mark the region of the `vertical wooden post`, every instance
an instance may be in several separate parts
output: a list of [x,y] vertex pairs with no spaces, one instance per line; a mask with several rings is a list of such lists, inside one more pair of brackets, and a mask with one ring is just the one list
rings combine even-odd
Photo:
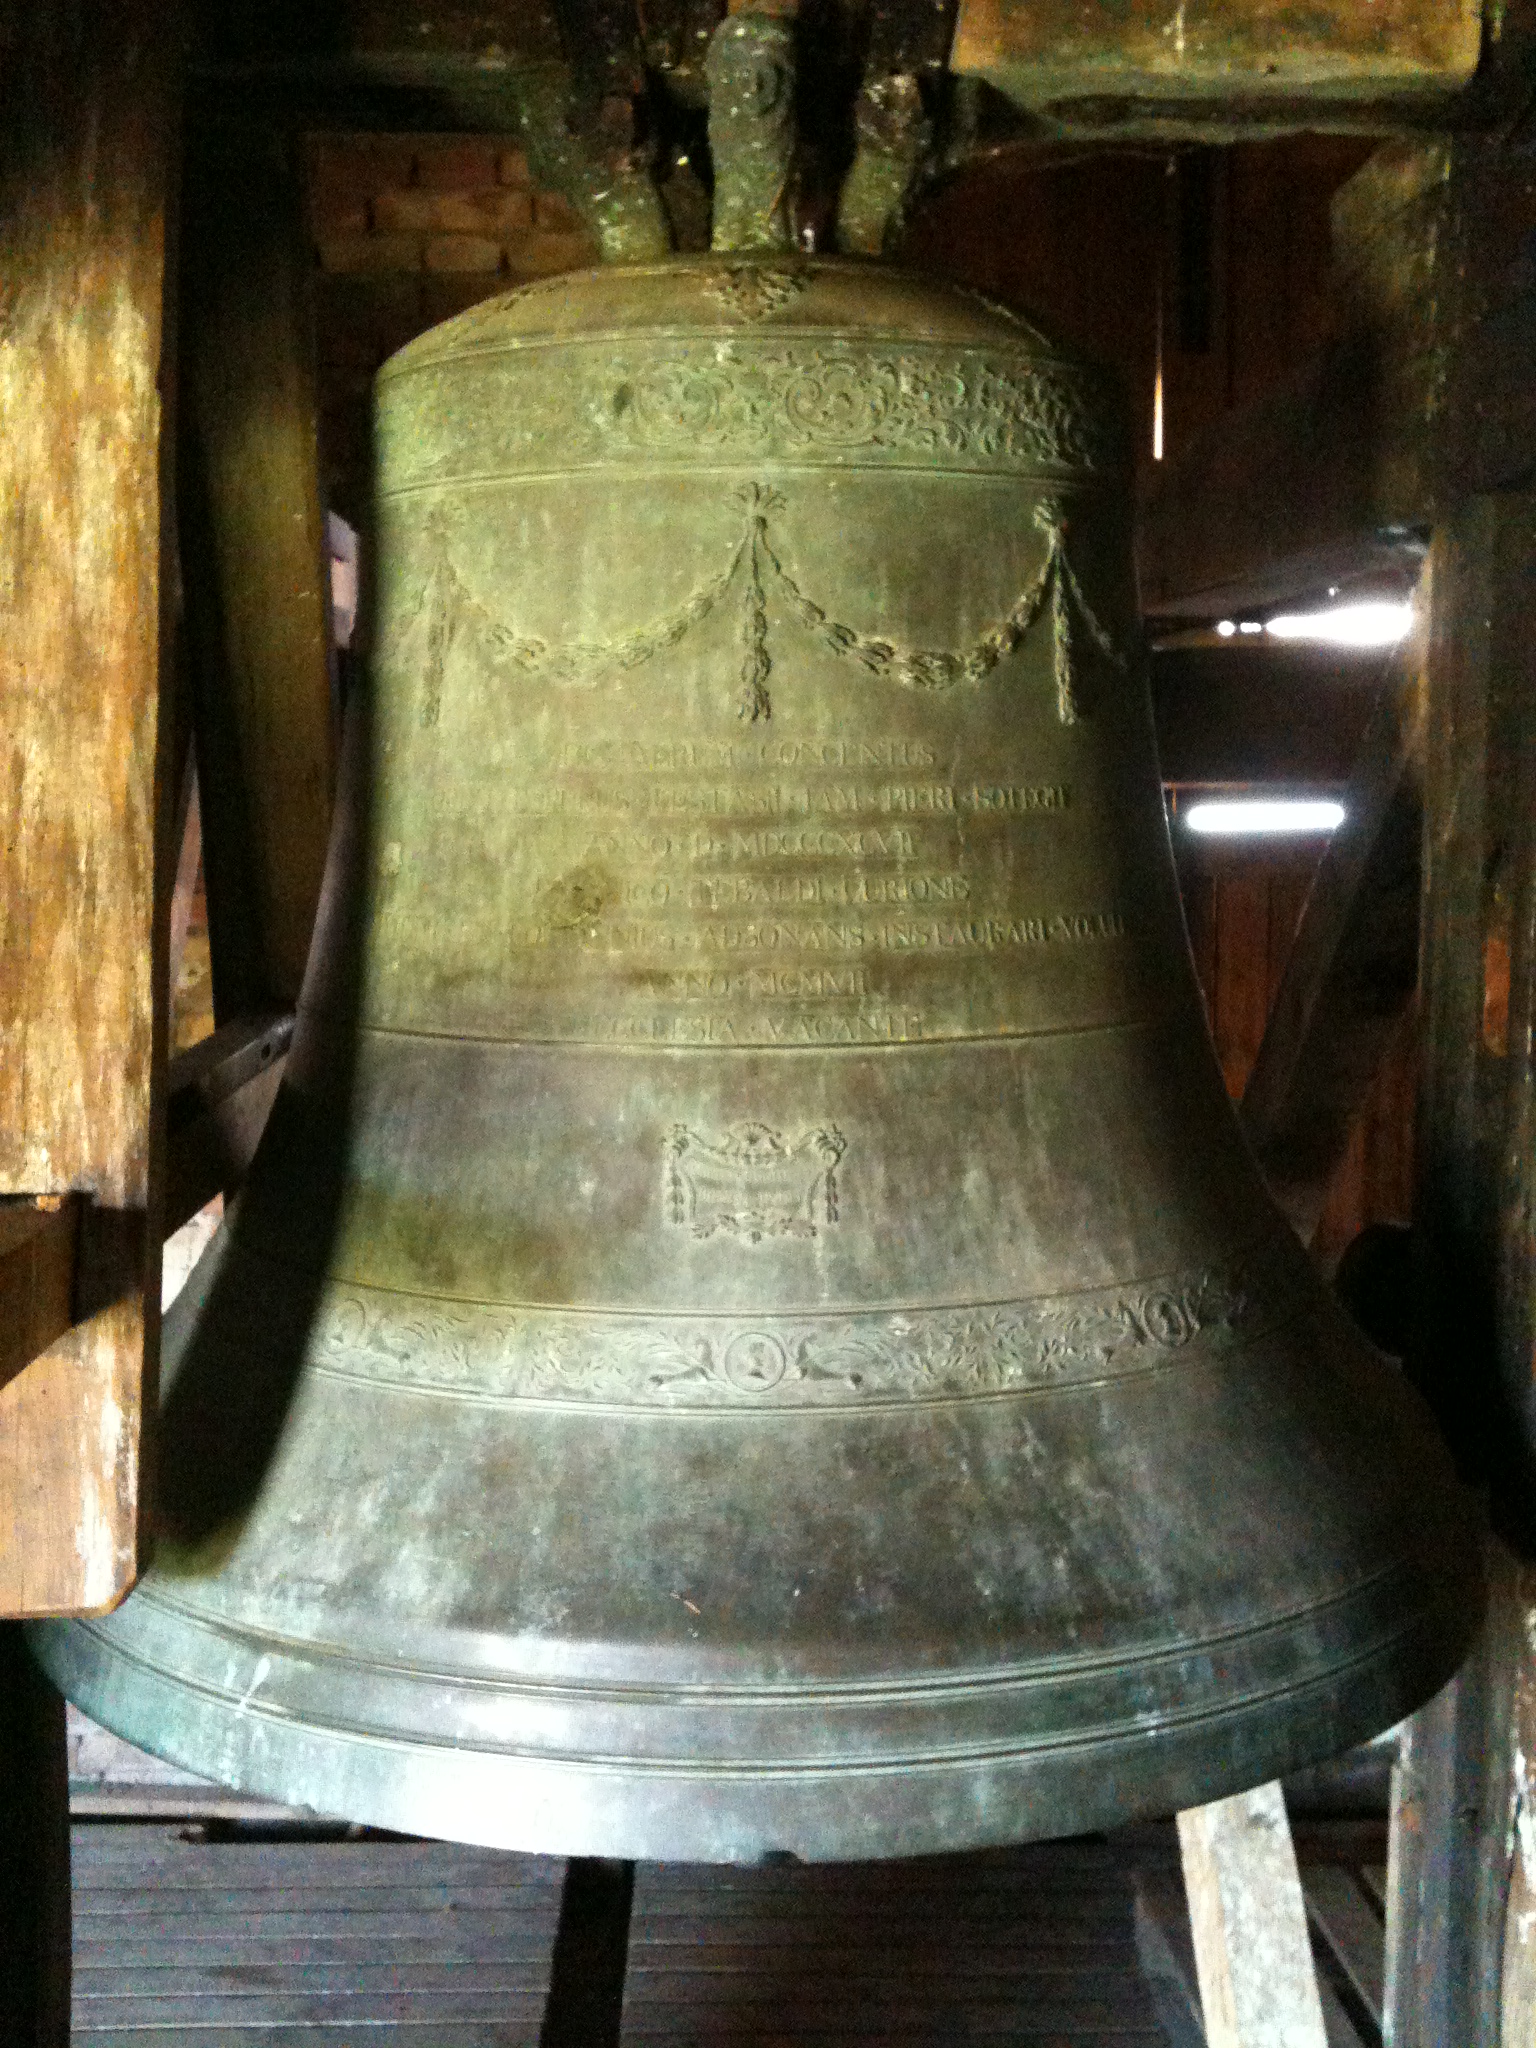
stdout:
[[1536,1584],[1507,1547],[1529,1555],[1536,1529],[1536,1318],[1532,1281],[1536,1177],[1532,1140],[1533,932],[1536,904],[1536,493],[1473,494],[1439,527],[1429,669],[1423,973],[1424,1051],[1419,1120],[1419,1295],[1410,1368],[1434,1400],[1466,1468],[1488,1486],[1497,1539],[1490,1549],[1490,1612],[1480,1644],[1452,1687],[1411,1723],[1395,1793],[1385,2032],[1393,2048],[1495,2048],[1504,2018],[1536,2008],[1536,1923],[1519,1901],[1536,1873],[1525,1728],[1536,1683]]
[[98,1308],[0,1391],[0,1615],[108,1608],[131,1586],[137,1565],[142,1402],[153,1381],[158,1331],[156,1076],[163,1073],[164,739],[161,707],[163,451],[162,323],[167,177],[173,154],[175,67],[173,0],[128,0],[110,9],[13,4],[0,8],[0,733],[0,1193],[87,1193],[81,1259],[108,1240],[126,1250]]
[[336,751],[329,640],[328,566],[319,467],[309,248],[295,138],[272,128],[245,128],[221,107],[219,128],[194,127],[188,139],[182,231],[180,525],[216,1010],[219,1020],[293,1006],[302,979],[320,890],[334,797]]
[[1281,1787],[1275,1782],[1234,1797],[1179,1813],[1177,1822],[1208,2048],[1328,2048],[1298,1869]]
[[1390,2048],[1438,2048],[1451,2042],[1467,2048],[1496,2048],[1499,2036],[1500,1962],[1516,1779],[1511,1688],[1522,1654],[1512,1628],[1517,1614],[1518,1571],[1502,1545],[1490,1547],[1490,1606],[1488,1626],[1458,1676],[1406,1725],[1393,1775],[1385,1954],[1384,2037]]

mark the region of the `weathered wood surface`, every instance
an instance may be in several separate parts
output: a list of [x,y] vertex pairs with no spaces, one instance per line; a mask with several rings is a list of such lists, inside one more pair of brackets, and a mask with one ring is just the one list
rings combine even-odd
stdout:
[[22,1199],[0,1200],[0,1390],[69,1331],[75,1322],[74,1295],[78,1230],[77,1204],[74,1198],[54,1196],[33,1203]]
[[[193,1830],[166,1825],[76,1827],[75,2039],[114,2048],[193,2039],[351,2048],[362,2038],[453,2048],[537,2040],[554,1947],[563,1863],[426,1842],[186,1839]],[[627,2048],[738,2048],[757,2041],[834,2048],[934,2048],[950,2043],[1072,2042],[1075,2048],[1165,2048],[1139,1973],[1132,1936],[1131,1863],[1151,1858],[1177,1870],[1167,1829],[1150,1846],[1098,1841],[880,1865],[731,1869],[646,1865],[637,1868],[622,2037]]]
[[1514,1646],[1519,1660],[1514,1671],[1510,1729],[1511,1811],[1515,1851],[1510,1868],[1502,1934],[1499,2005],[1502,2028],[1501,2041],[1509,2047],[1536,2040],[1536,1661],[1531,1648],[1536,1631],[1536,1571],[1523,1565],[1510,1589],[1510,1604],[1521,1633]]
[[1090,9],[1073,0],[961,0],[951,61],[956,72],[982,76],[1022,107],[1068,128],[1190,134],[1210,137],[1355,115],[1384,132],[1415,119],[1432,119],[1472,77],[1480,55],[1482,10],[1475,0],[1381,0],[1367,10],[1356,0],[1328,0],[1301,8],[1291,0],[1188,0],[1175,11],[1154,0]]
[[69,1810],[63,1701],[42,1678],[26,1650],[20,1626],[0,1622],[0,2040],[10,2048],[69,2048],[71,1945]]
[[1178,1815],[1178,1828],[1208,2048],[1329,2048],[1313,1962],[1297,1863],[1280,1785],[1272,1784]]
[[[169,1061],[162,1227],[165,1241],[218,1195],[235,1193],[245,1178],[281,1083],[295,1022],[291,1014],[228,1023]],[[73,1197],[47,1197],[37,1201],[0,1199],[0,1389],[89,1315],[92,1301],[118,1293],[124,1245]]]
[[1384,1935],[1381,1914],[1356,1872],[1346,1869],[1314,1869],[1302,1873],[1304,1899],[1314,1940],[1325,1950],[1371,2020],[1380,2028],[1383,2005]]
[[1418,983],[1421,808],[1417,767],[1424,737],[1427,618],[1432,570],[1426,570],[1418,595],[1421,629],[1395,654],[1345,798],[1345,819],[1330,841],[1312,883],[1252,1072],[1242,1095],[1241,1120],[1271,1189],[1304,1243],[1311,1243],[1350,1133]]
[[1519,1572],[1512,1558],[1496,1544],[1490,1552],[1490,1615],[1481,1640],[1455,1680],[1406,1723],[1394,1780],[1387,1879],[1384,2009],[1384,2038],[1391,2048],[1511,2048],[1527,2037],[1500,2033],[1501,1975],[1506,1964],[1519,1971],[1519,1948],[1506,1948],[1505,1933],[1517,1824],[1513,1705],[1513,1679],[1522,1654]]
[[292,1015],[229,1022],[170,1062],[169,1084],[165,1226],[168,1235],[220,1194],[231,1194],[244,1179],[280,1084],[294,1027]]
[[[1374,1903],[1367,1872],[1351,1859],[1353,1850],[1341,1842],[1339,1862],[1309,1861],[1293,1829],[1303,1892],[1317,1966],[1317,1989],[1329,2048],[1380,2048],[1383,1933],[1380,1901]],[[1207,2048],[1186,1888],[1179,1870],[1136,1870],[1136,1948],[1168,2048]],[[1331,1845],[1323,1842],[1320,1853],[1331,1853]]]
[[[1536,905],[1536,752],[1530,622],[1536,599],[1536,495],[1513,493],[1468,498],[1439,534],[1429,667],[1421,1074],[1415,1280],[1409,1369],[1431,1397],[1468,1473],[1489,1489],[1495,1526],[1529,1557],[1536,1511],[1536,1392],[1533,1386],[1532,1214],[1536,1212],[1536,1155],[1532,1149],[1533,909]],[[1536,2002],[1536,1961],[1521,1903],[1530,1879],[1526,1727],[1536,1670],[1536,1582],[1501,1543],[1490,1546],[1490,1607],[1481,1640],[1453,1685],[1411,1723],[1397,1795],[1389,1892],[1385,2034],[1396,2048],[1496,2048]]]
[[1536,1331],[1531,1234],[1536,1185],[1532,1140],[1533,917],[1536,913],[1536,699],[1536,493],[1473,498],[1445,528],[1433,613],[1425,793],[1424,1038],[1420,1099],[1418,1225],[1424,1256],[1420,1354],[1413,1362],[1474,1473],[1492,1484],[1495,1525],[1520,1547],[1536,1537],[1536,1395],[1531,1368]]
[[319,895],[334,794],[336,751],[330,658],[328,567],[319,474],[308,244],[294,141],[227,122],[216,135],[198,127],[189,139],[182,245],[180,526],[216,1011],[219,1021],[294,1004],[302,977]]
[[162,318],[166,173],[173,150],[169,5],[137,0],[111,11],[8,6],[0,67],[0,667],[0,838],[6,870],[0,898],[0,1193],[48,1194],[77,1189],[140,1241],[142,1268],[125,1293],[49,1349],[0,1393],[0,1615],[105,1607],[124,1592],[136,1571],[141,1386],[153,1377],[158,1289],[154,1077],[163,1034],[165,860],[161,714]]

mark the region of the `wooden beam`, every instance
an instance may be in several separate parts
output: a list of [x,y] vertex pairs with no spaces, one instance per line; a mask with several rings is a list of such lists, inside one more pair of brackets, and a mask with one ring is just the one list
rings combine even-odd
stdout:
[[[1473,498],[1437,534],[1425,775],[1426,819],[1420,1105],[1409,1372],[1431,1400],[1467,1474],[1489,1490],[1494,1526],[1529,1557],[1536,1518],[1536,1287],[1533,1283],[1536,1153],[1533,1141],[1536,935],[1536,656],[1529,629],[1536,598],[1536,493]],[[1414,1720],[1404,1757],[1388,1923],[1387,2036],[1398,2044],[1497,2043],[1501,2013],[1518,2015],[1536,2003],[1536,1950],[1511,1914],[1528,1878],[1526,1729],[1536,1677],[1536,1583],[1501,1543],[1490,1545],[1489,1610],[1481,1639],[1452,1688]]]
[[[295,1021],[291,1014],[230,1023],[170,1061],[163,1230],[167,1237],[218,1195],[233,1193],[243,1181],[263,1131],[284,1072]],[[120,1234],[75,1196],[0,1199],[0,1389],[104,1303],[130,1291]]]
[[280,1084],[294,1027],[294,1017],[287,1015],[228,1023],[170,1062],[165,1227],[167,1235],[193,1216],[218,1194],[231,1194],[244,1179]]
[[1304,1243],[1312,1242],[1332,1177],[1399,1023],[1414,998],[1418,975],[1421,803],[1418,772],[1425,721],[1424,672],[1430,573],[1427,569],[1419,593],[1421,629],[1393,659],[1344,800],[1345,820],[1333,835],[1313,880],[1241,1106],[1241,1120],[1272,1192]]
[[6,863],[0,927],[0,1194],[50,1195],[79,1190],[139,1248],[132,1289],[70,1332],[0,1392],[0,1616],[105,1608],[127,1591],[137,1568],[141,1413],[155,1370],[159,1263],[156,1077],[165,1037],[164,941],[169,872],[162,702],[162,420],[170,389],[161,354],[167,176],[174,136],[174,14],[161,0],[128,0],[113,10],[6,7],[0,72],[0,623],[0,839]]
[[1393,1777],[1385,1929],[1384,2035],[1397,2048],[1439,2048],[1448,2042],[1473,2048],[1502,2048],[1531,2037],[1499,2031],[1505,1979],[1514,1998],[1529,1984],[1530,1949],[1518,1941],[1506,1947],[1506,1926],[1515,1886],[1525,1763],[1517,1744],[1516,1674],[1531,1658],[1525,1632],[1536,1624],[1536,1585],[1504,1546],[1492,1541],[1488,1547],[1489,1614],[1479,1641],[1457,1677],[1405,1724]]
[[1215,139],[1297,127],[1355,123],[1377,133],[1445,117],[1448,102],[1471,81],[1480,55],[1482,11],[1476,0],[1381,0],[1367,11],[1354,0],[1321,0],[1302,10],[1287,0],[1185,0],[1175,15],[1157,0],[1130,0],[1114,7],[1087,8],[1075,0],[961,0],[951,63],[956,72],[981,76],[1025,110],[1067,132],[1106,130]]
[[1298,1869],[1280,1785],[1273,1783],[1234,1797],[1178,1814],[1178,1829],[1208,2048],[1328,2048]]
[[318,900],[334,794],[336,755],[329,640],[328,567],[320,489],[310,292],[311,261],[293,139],[228,123],[189,139],[182,238],[180,515],[187,647],[192,687],[216,1012],[223,1019],[291,1006],[298,995]]
[[0,1201],[0,1389],[9,1384],[22,1369],[66,1334],[75,1323],[74,1298],[79,1205],[74,1197],[49,1196],[34,1201],[12,1198]]

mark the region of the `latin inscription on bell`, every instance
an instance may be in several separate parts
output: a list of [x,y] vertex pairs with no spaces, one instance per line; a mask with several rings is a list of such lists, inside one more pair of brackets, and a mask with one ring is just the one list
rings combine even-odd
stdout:
[[[1122,957],[1137,928],[1136,887],[1101,830],[1104,746],[1082,747],[1079,734],[1116,715],[1128,658],[1100,617],[1111,610],[1071,551],[1072,520],[1060,489],[938,472],[913,479],[893,527],[890,491],[844,458],[833,481],[803,474],[731,485],[714,471],[656,480],[654,510],[676,530],[641,585],[632,571],[634,510],[585,478],[486,478],[475,490],[401,492],[386,508],[391,546],[409,565],[386,620],[389,744],[415,762],[412,814],[385,817],[377,913],[387,939],[372,1018],[408,1029],[421,1009],[487,1035],[654,1047],[874,1045],[1014,1034],[1117,1021],[1135,982]],[[567,517],[588,537],[576,563],[561,548]]]

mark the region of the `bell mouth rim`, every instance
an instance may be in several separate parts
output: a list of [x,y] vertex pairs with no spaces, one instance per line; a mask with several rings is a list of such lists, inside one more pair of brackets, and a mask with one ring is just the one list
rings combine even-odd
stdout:
[[[807,1861],[863,1860],[984,1848],[1120,1825],[1205,1803],[1324,1760],[1396,1723],[1453,1675],[1479,1611],[1463,1586],[1446,1584],[1436,1608],[1421,1607],[1379,1640],[1308,1674],[1233,1695],[1229,1679],[1213,1681],[1213,1699],[1162,1717],[1141,1708],[1086,1727],[1068,1702],[1057,1726],[1030,1740],[1000,1736],[915,1750],[908,1742],[853,1754],[704,1756],[697,1741],[669,1758],[587,1748],[578,1729],[563,1753],[490,1746],[458,1730],[428,1742],[400,1731],[320,1722],[260,1696],[272,1665],[260,1658],[241,1695],[191,1683],[108,1641],[110,1623],[33,1623],[31,1646],[56,1682],[113,1731],[235,1789],[359,1823],[517,1852],[748,1864],[779,1858]],[[105,1700],[92,1694],[91,1677],[110,1681]],[[783,1701],[768,1708],[782,1727]]]
[[[1334,1625],[1349,1654],[1329,1653],[1327,1669],[1347,1670],[1420,1631],[1442,1603],[1431,1599],[1414,1606],[1403,1594],[1417,1580],[1414,1558],[1392,1557],[1333,1590],[1322,1590],[1266,1612],[1174,1636],[1139,1636],[1130,1624],[1095,1648],[1021,1653],[987,1662],[973,1658],[886,1674],[854,1657],[847,1670],[795,1671],[778,1680],[756,1675],[730,1678],[736,1647],[713,1659],[695,1644],[669,1646],[642,1638],[628,1646],[636,1668],[623,1670],[625,1646],[596,1639],[561,1641],[566,1668],[493,1668],[484,1650],[545,1649],[543,1637],[464,1632],[462,1642],[483,1652],[454,1657],[451,1631],[443,1627],[429,1659],[398,1657],[392,1636],[370,1649],[366,1637],[351,1636],[343,1643],[228,1619],[200,1608],[187,1592],[209,1573],[152,1567],[122,1603],[99,1614],[38,1626],[82,1629],[145,1672],[174,1678],[179,1669],[133,1644],[114,1641],[113,1619],[131,1605],[139,1619],[152,1606],[175,1627],[258,1662],[277,1654],[316,1668],[356,1667],[406,1685],[437,1684],[512,1697],[644,1702],[673,1695],[698,1705],[779,1710],[787,1705],[907,1705],[963,1693],[1003,1695],[1180,1666],[1192,1657],[1227,1655]],[[209,1698],[245,1698],[244,1686],[202,1684]],[[1361,1608],[1384,1618],[1373,1634],[1349,1618]],[[1304,1677],[1276,1691],[1312,1683]]]

